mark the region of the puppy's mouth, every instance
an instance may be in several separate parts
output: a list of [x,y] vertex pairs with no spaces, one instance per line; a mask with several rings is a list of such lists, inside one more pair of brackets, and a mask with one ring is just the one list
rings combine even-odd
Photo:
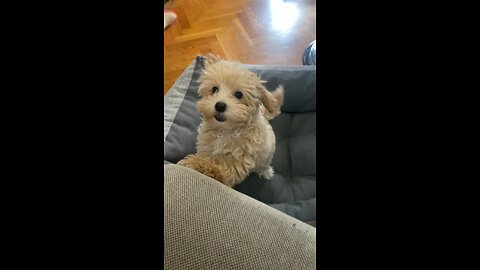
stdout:
[[226,116],[225,118],[224,114],[220,113],[216,113],[214,117],[215,117],[216,120],[220,122],[224,122],[226,120]]

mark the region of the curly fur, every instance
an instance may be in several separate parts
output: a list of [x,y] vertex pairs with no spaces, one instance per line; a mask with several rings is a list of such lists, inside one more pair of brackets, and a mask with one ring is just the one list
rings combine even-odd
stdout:
[[[197,141],[197,153],[182,160],[179,164],[191,168],[209,176],[231,187],[243,181],[250,173],[255,172],[264,178],[269,179],[273,178],[273,170],[270,165],[275,149],[275,135],[268,121],[280,114],[280,108],[283,103],[284,90],[281,85],[271,93],[266,89],[261,78],[238,63],[224,61],[210,54],[206,59],[206,65],[200,80],[199,94],[202,98],[197,104],[197,109],[202,115],[202,122],[199,127]],[[216,102],[222,102],[226,104],[225,112],[218,112],[215,108]],[[236,91],[242,93],[241,99],[235,96]],[[217,92],[213,93],[212,88],[218,88]]]
[[181,165],[202,173],[203,174],[219,181],[225,184],[229,184],[226,182],[226,178],[218,166],[216,166],[213,160],[209,158],[204,156],[200,156],[192,154],[193,155],[189,155],[176,164]]

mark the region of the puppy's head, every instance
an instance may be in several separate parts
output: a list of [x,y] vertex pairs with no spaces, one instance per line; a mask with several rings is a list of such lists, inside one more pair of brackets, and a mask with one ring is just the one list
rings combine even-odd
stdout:
[[201,99],[197,104],[197,108],[202,114],[204,119],[223,125],[233,125],[247,122],[256,115],[262,103],[267,109],[275,101],[273,97],[262,84],[263,82],[258,76],[243,66],[237,63],[222,60],[215,56],[209,55],[206,59],[205,64],[205,68],[201,76],[199,92]]

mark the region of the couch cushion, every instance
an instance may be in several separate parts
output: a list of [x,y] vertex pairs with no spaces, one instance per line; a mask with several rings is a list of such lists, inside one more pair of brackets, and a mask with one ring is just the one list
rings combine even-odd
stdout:
[[172,87],[167,93],[164,98],[164,160],[174,163],[176,163],[187,155],[195,152],[196,145],[197,129],[200,123],[200,114],[196,109],[196,103],[199,98],[198,93],[199,79],[202,68],[202,62],[198,60],[199,56],[182,74]]
[[[271,121],[277,139],[276,150],[272,163],[275,173],[273,179],[269,180],[259,179],[256,174],[252,174],[243,182],[234,188],[239,191],[293,216],[305,221],[313,215],[311,203],[301,203],[310,201],[316,197],[316,168],[315,164],[316,150],[316,66],[273,66],[245,65],[251,70],[267,81],[266,88],[273,91],[280,83],[285,87],[285,101],[280,115]],[[176,163],[187,155],[196,152],[195,147],[198,127],[201,115],[196,109],[196,102],[199,98],[198,94],[199,80],[203,65],[204,57],[198,57],[184,72],[164,98],[165,111],[164,116],[164,160],[169,162]],[[304,214],[307,210],[310,214]]]
[[266,203],[283,203],[281,202],[293,203],[297,201],[310,199],[316,197],[316,150],[316,112],[300,113],[283,113],[271,121],[276,137],[276,149],[272,163],[275,173],[273,180],[262,180],[255,174],[251,174],[246,180],[235,187],[236,190],[247,194]]

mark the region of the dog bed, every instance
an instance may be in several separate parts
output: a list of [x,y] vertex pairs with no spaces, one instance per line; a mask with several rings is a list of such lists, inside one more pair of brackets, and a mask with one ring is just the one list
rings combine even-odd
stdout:
[[[273,179],[269,180],[260,179],[257,174],[253,173],[242,183],[233,188],[238,191],[256,199],[302,221],[311,221],[316,219],[316,71],[316,66],[276,66],[246,65],[247,68],[261,76],[261,78],[267,81],[266,86],[268,90],[274,90],[280,83],[285,89],[285,100],[281,115],[270,121],[276,136],[276,149],[272,163],[275,173]],[[176,163],[187,155],[195,152],[197,131],[201,116],[195,106],[199,99],[198,92],[200,74],[203,67],[204,58],[199,55],[183,73],[168,92],[164,99],[164,164]]]

